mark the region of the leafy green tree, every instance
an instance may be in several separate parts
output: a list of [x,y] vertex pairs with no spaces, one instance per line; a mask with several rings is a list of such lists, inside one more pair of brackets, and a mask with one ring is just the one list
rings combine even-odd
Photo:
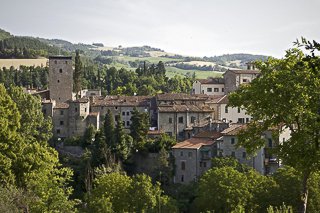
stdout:
[[250,186],[248,179],[245,174],[241,173],[230,167],[222,167],[224,168],[212,169],[208,170],[201,178],[199,184],[198,192],[198,196],[195,201],[197,205],[197,208],[201,211],[209,211],[213,210],[219,212],[230,212],[235,209],[240,205],[245,206],[247,202],[251,199],[251,194],[249,190]]
[[76,93],[76,97],[79,98],[79,93],[81,90],[82,84],[81,86],[82,80],[83,70],[82,63],[80,57],[80,51],[78,50],[76,50],[75,63],[74,80],[74,92]]
[[291,130],[291,138],[286,142],[278,144],[276,154],[282,159],[284,164],[289,165],[293,167],[302,174],[300,211],[306,213],[308,193],[308,181],[312,173],[319,170],[320,154],[320,146],[319,142],[320,134],[320,116],[319,109],[320,97],[319,93],[320,85],[320,58],[314,54],[314,50],[319,49],[319,44],[315,42],[308,42],[303,39],[303,43],[310,52],[305,54],[301,49],[294,48],[287,51],[286,56],[282,59],[275,59],[271,58],[267,61],[257,63],[257,67],[261,70],[260,76],[253,80],[251,84],[242,87],[234,93],[229,96],[231,106],[245,108],[250,115],[254,118],[246,130],[239,135],[239,144],[244,147],[250,152],[254,152],[256,148],[265,145],[261,138],[261,133],[271,127],[282,125]]
[[135,109],[132,112],[131,122],[132,122],[130,126],[130,134],[133,140],[133,148],[139,150],[143,150],[145,149],[145,145],[147,141],[147,135],[149,128],[149,116],[147,113],[138,111],[137,108],[133,108]]
[[23,92],[21,88],[11,87],[7,93],[3,85],[0,85],[0,109],[3,114],[2,118],[0,134],[1,142],[1,149],[0,154],[1,166],[0,175],[2,178],[2,184],[7,185],[11,184],[29,191],[36,197],[30,205],[30,209],[35,212],[54,211],[72,212],[74,209],[75,202],[67,198],[72,194],[72,190],[68,185],[72,173],[70,169],[64,168],[60,168],[58,154],[54,149],[49,147],[47,142],[51,136],[51,121],[43,117],[39,98],[30,95]]
[[[101,211],[96,208],[101,207],[102,202],[107,202],[103,207],[103,209],[112,207],[113,212],[130,212],[130,200],[132,196],[128,193],[132,182],[131,178],[125,175],[118,173],[112,173],[110,174],[106,174],[99,177],[94,181],[94,188],[91,194],[88,198],[88,205],[90,210]],[[109,200],[111,204],[107,204]],[[95,206],[98,202],[99,206]]]
[[157,203],[157,202],[161,202],[159,200],[161,195],[161,191],[160,187],[158,183],[154,185],[153,185],[150,177],[144,174],[137,174],[139,175],[135,175],[132,179],[131,187],[129,189],[129,194],[136,195],[132,197],[130,201],[132,209],[136,212],[146,212],[149,210],[151,210],[156,207]]

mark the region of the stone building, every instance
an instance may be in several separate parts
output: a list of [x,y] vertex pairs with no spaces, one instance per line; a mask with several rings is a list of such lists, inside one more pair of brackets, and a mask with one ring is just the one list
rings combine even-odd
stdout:
[[72,96],[73,86],[73,78],[72,57],[70,56],[50,56],[49,59],[49,83],[50,99],[54,100],[58,102],[65,102],[69,100],[72,100],[73,94]]
[[[108,109],[110,109],[115,118],[117,115],[121,115],[124,127],[128,133],[131,123],[132,111],[136,108],[140,112],[144,112],[149,114],[151,119],[154,112],[155,107],[152,103],[152,96],[108,96],[104,97],[93,97],[91,100],[91,112],[99,112],[102,118],[106,115]],[[102,127],[103,123],[103,119],[101,119],[100,124]]]
[[225,85],[224,83],[225,89],[225,94],[229,94],[229,93],[238,89],[241,84],[248,84],[260,74],[260,71],[256,70],[228,70],[223,74]]
[[[230,156],[236,158],[240,163],[245,164],[253,168],[260,173],[264,175],[271,174],[273,173],[282,165],[280,160],[270,151],[278,145],[286,141],[290,138],[290,132],[288,128],[278,127],[272,130],[268,130],[261,135],[261,138],[265,140],[265,145],[257,151],[255,155],[248,155],[245,148],[241,147],[237,147],[238,139],[237,135],[241,129],[246,128],[246,124],[233,124],[228,128],[221,132],[223,136],[216,140],[218,149],[218,155],[223,156]],[[272,131],[279,131],[279,138],[273,138],[272,136]]]
[[213,148],[214,141],[212,139],[200,138],[190,138],[173,146],[172,153],[175,158],[175,166],[176,166],[174,178],[174,183],[189,183],[196,180],[206,171],[211,167],[211,159],[214,153]]
[[156,96],[158,121],[158,129],[174,137],[179,141],[192,137],[193,127],[201,125],[206,125],[214,119],[214,109],[204,103],[209,100],[210,100],[211,96],[205,95],[199,95],[177,94],[160,94]]
[[224,78],[209,78],[207,79],[200,79],[196,80],[193,84],[192,94],[199,94],[216,95],[223,95],[225,94],[224,89]]
[[215,111],[215,115],[214,116],[216,120],[221,121],[228,123],[249,123],[252,118],[252,116],[248,115],[245,109],[238,108],[236,107],[232,107],[228,105],[229,101],[227,95],[223,95],[225,96],[220,97],[220,99],[211,101],[212,106],[213,106]]

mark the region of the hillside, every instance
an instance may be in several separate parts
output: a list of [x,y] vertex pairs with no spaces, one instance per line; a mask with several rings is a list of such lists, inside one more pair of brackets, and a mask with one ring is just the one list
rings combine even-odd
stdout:
[[134,47],[105,47],[102,43],[86,44],[80,43],[76,44],[60,39],[50,39],[15,36],[10,33],[0,29],[0,58],[36,58],[59,54],[66,55],[71,55],[75,50],[79,49],[83,55],[90,60],[94,60],[96,63],[103,64],[110,67],[123,68],[130,70],[134,70],[146,63],[147,65],[156,64],[161,60],[168,71],[167,73],[170,77],[175,75],[186,76],[191,75],[195,73],[197,77],[205,78],[211,76],[220,75],[228,69],[246,69],[246,63],[257,60],[266,60],[268,56],[260,55],[255,55],[242,53],[236,54],[227,54],[219,56],[205,57],[199,57],[185,56],[166,52],[162,49],[148,46]]

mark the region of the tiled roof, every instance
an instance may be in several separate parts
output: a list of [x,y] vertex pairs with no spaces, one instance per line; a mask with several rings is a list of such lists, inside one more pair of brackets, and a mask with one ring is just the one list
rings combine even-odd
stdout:
[[211,131],[201,131],[203,132],[199,132],[196,136],[195,134],[194,138],[205,138],[216,139],[222,136],[222,133],[221,132]]
[[209,78],[207,79],[200,79],[196,80],[198,81],[202,84],[224,84],[225,82],[224,83],[224,78]]
[[246,129],[246,125],[244,124],[234,124],[230,125],[230,127],[222,131],[221,133],[224,135],[234,136],[238,134],[240,130],[244,129],[245,127]]
[[184,100],[204,100],[204,101],[208,99],[209,97],[208,95],[204,94],[191,94],[193,95],[182,93],[166,93],[164,94],[159,94],[156,96],[157,100],[163,101]]
[[82,98],[81,98],[74,100],[69,100],[69,102],[78,103],[88,103],[89,102],[89,98],[85,97]]
[[217,103],[222,104],[228,104],[229,103],[228,98],[227,94],[226,96],[225,94],[224,96],[220,98],[217,102]]
[[171,148],[176,149],[198,149],[205,145],[211,145],[215,142],[214,141],[210,139],[198,138],[191,138],[179,143],[178,143],[174,146]]
[[201,107],[200,106],[192,105],[183,105],[185,104],[180,105],[176,104],[178,105],[162,105],[158,107],[158,111],[161,112],[214,112],[214,109],[211,109],[209,106],[205,105]]
[[92,106],[148,106],[150,105],[150,101],[152,97],[153,96],[105,96],[107,97],[103,98],[94,99]]
[[227,70],[233,72],[237,74],[260,74],[260,71],[258,70]]
[[60,102],[56,103],[55,107],[53,108],[60,109],[65,109],[69,108],[69,104],[65,103],[58,103]]

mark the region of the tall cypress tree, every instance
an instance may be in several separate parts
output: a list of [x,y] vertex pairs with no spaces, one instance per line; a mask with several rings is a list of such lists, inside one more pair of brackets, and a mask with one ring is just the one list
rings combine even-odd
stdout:
[[108,109],[106,114],[105,116],[104,125],[104,129],[105,141],[108,146],[112,149],[116,148],[115,147],[115,140],[114,136],[115,130],[115,126],[114,122],[113,115],[110,109]]
[[143,149],[145,144],[147,140],[147,135],[149,127],[149,118],[148,114],[143,112],[139,112],[136,108],[133,109],[131,120],[132,122],[130,128],[130,135],[132,136],[134,145],[134,148],[139,150]]
[[117,118],[117,122],[115,132],[115,142],[116,146],[115,148],[117,157],[122,160],[126,160],[128,157],[130,153],[132,145],[132,137],[124,132],[124,127],[121,115],[118,115]]
[[80,95],[81,88],[82,76],[82,63],[80,59],[80,55],[79,50],[76,50],[75,63],[75,67],[74,76],[74,91],[76,94],[76,98],[78,99]]

